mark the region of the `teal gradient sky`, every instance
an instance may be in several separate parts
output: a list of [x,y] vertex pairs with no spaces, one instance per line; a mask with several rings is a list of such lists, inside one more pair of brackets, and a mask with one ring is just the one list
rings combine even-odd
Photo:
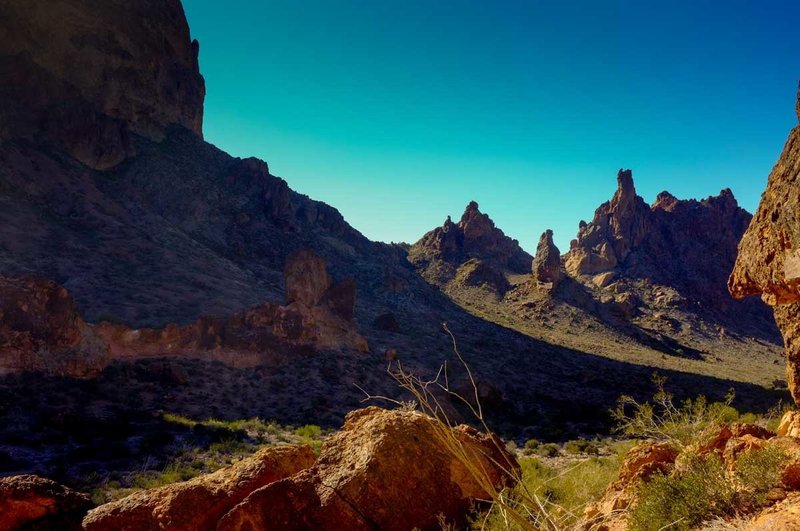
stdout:
[[742,206],[753,212],[789,129],[798,122],[793,109],[800,70],[800,2],[674,2],[383,0],[183,0],[193,37],[200,40],[200,64],[207,83],[205,139],[234,155],[261,157],[296,190],[337,207],[352,225],[373,240],[413,242],[448,216],[459,217],[468,201],[475,199],[503,230],[532,253],[541,231],[551,227],[563,253],[576,232],[579,220],[590,219],[595,208],[613,194],[617,168],[632,168],[638,192],[648,203],[665,188],[680,198],[702,198],[730,186]]

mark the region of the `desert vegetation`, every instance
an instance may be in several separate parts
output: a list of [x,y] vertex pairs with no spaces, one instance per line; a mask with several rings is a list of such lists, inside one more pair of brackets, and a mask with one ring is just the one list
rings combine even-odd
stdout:
[[[720,401],[710,401],[704,396],[678,401],[667,391],[667,380],[657,374],[653,376],[654,393],[651,400],[641,402],[626,394],[620,397],[617,406],[610,413],[616,424],[616,437],[599,440],[580,438],[558,444],[529,439],[519,449],[513,440],[505,444],[518,456],[519,468],[510,463],[498,463],[514,480],[513,487],[498,489],[493,486],[486,472],[453,434],[452,403],[465,407],[484,431],[490,433],[481,404],[478,387],[469,366],[459,352],[454,336],[444,323],[443,329],[450,335],[454,353],[470,385],[467,393],[454,391],[452,369],[444,363],[433,379],[421,378],[404,369],[399,362],[389,366],[388,372],[414,399],[410,402],[394,402],[403,408],[419,408],[443,428],[435,432],[444,446],[464,465],[491,497],[477,506],[471,524],[474,529],[487,530],[516,529],[592,529],[606,516],[596,508],[614,487],[626,490],[627,504],[614,516],[625,520],[632,531],[652,531],[664,529],[688,530],[715,519],[722,523],[751,515],[774,502],[789,457],[784,449],[748,440],[729,453],[727,443],[734,438],[729,426],[759,442],[771,437],[787,407],[780,402],[766,414],[742,413],[732,406],[735,396],[733,389]],[[671,455],[662,465],[621,485],[629,459],[640,446],[657,445]],[[367,395],[368,399],[390,399]],[[500,439],[494,438],[495,444],[504,444]]]

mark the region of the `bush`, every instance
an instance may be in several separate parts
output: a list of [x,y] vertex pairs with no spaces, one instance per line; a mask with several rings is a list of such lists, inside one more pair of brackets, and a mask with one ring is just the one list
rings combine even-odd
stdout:
[[[572,528],[588,503],[599,498],[611,482],[617,478],[619,469],[625,454],[631,448],[631,443],[618,443],[611,448],[613,455],[605,457],[593,457],[579,462],[548,464],[537,458],[523,458],[519,461],[522,468],[521,484],[511,493],[511,497],[526,500],[535,496],[545,507],[549,514],[549,518],[557,529]],[[498,513],[486,521],[480,517],[475,520],[473,527],[477,529],[504,530],[509,529]],[[538,448],[552,445],[542,445],[530,444]]]
[[596,441],[592,441],[581,438],[580,439],[572,440],[565,443],[564,448],[565,452],[569,454],[580,454],[599,455],[599,445]]
[[639,487],[637,502],[630,512],[628,521],[630,531],[654,531],[666,529],[679,531],[692,529],[702,522],[716,516],[732,514],[735,507],[736,492],[732,483],[727,479],[724,463],[718,455],[711,453],[708,457],[690,456],[682,473],[671,475],[657,474]]
[[675,404],[673,396],[665,390],[665,378],[655,375],[653,379],[656,389],[652,402],[640,403],[630,396],[624,395],[619,399],[617,407],[610,413],[617,422],[617,431],[627,436],[639,438],[669,441],[684,449],[694,443],[704,440],[722,424],[730,423],[739,419],[739,412],[730,405],[734,398],[734,393],[731,389],[722,402],[709,402],[702,394],[694,399],[686,399],[679,405]]
[[788,458],[782,449],[774,447],[769,447],[764,449],[756,449],[745,452],[737,458],[735,466],[735,476],[740,486],[737,505],[744,510],[751,510],[766,506],[769,502],[769,493],[775,486],[779,484],[783,467]]
[[703,521],[716,517],[725,517],[749,512],[768,505],[770,491],[779,483],[783,464],[786,460],[786,455],[780,448],[755,449],[745,452],[738,457],[732,474],[727,472],[723,460],[715,453],[704,457],[693,455],[684,456],[685,461],[678,465],[679,470],[669,476],[658,474],[639,487],[638,501],[631,511],[629,519],[630,531],[646,531],[664,529],[686,530],[694,528]]
[[558,444],[552,443],[548,443],[538,446],[535,453],[542,457],[557,457],[560,453],[560,448]]

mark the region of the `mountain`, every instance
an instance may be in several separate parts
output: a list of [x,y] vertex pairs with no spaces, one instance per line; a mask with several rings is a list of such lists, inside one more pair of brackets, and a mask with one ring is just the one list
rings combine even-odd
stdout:
[[760,371],[770,364],[770,385],[778,385],[780,337],[767,307],[757,300],[734,301],[727,292],[727,276],[735,261],[736,246],[752,216],[740,207],[729,189],[703,200],[679,200],[666,191],[659,194],[651,206],[637,195],[631,170],[620,170],[617,175],[617,189],[612,198],[598,207],[590,223],[580,222],[578,234],[567,253],[561,257],[550,230],[543,232],[533,260],[483,214],[486,237],[464,244],[464,225],[478,213],[477,205],[471,204],[458,225],[449,220],[426,235],[409,249],[409,258],[426,281],[441,289],[451,300],[474,315],[548,343],[636,363],[739,378],[753,377],[753,359],[761,360]]
[[660,193],[650,207],[636,193],[631,170],[620,170],[617,177],[618,188],[611,200],[598,207],[591,222],[581,222],[578,234],[564,260],[567,273],[583,284],[600,293],[630,292],[637,299],[637,312],[645,316],[649,312],[662,312],[666,318],[676,319],[681,326],[695,324],[702,328],[723,327],[727,333],[755,336],[772,341],[778,341],[767,307],[756,301],[733,302],[727,291],[727,277],[735,262],[737,245],[753,216],[740,207],[729,189],[722,190],[719,195],[700,200],[679,200],[666,191]]
[[456,225],[448,215],[443,225],[427,233],[409,249],[409,260],[418,267],[424,277],[435,284],[444,284],[454,280],[458,284],[477,286],[484,285],[500,293],[504,293],[509,287],[505,279],[505,272],[522,273],[529,270],[532,257],[521,249],[517,241],[508,237],[498,228],[487,214],[480,212],[478,203],[472,201],[467,206],[460,220]]

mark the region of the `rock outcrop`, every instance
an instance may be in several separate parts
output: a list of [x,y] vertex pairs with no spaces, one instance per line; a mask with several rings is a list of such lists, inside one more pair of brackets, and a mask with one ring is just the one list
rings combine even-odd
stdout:
[[210,531],[215,529],[220,518],[255,490],[295,474],[313,465],[315,457],[309,446],[277,446],[263,449],[230,467],[188,481],[150,490],[139,491],[120,500],[103,505],[89,512],[83,521],[83,528],[88,531],[138,531],[168,529],[175,531]]
[[436,516],[442,514],[448,522],[463,522],[471,502],[486,498],[487,494],[461,461],[452,455],[442,441],[443,435],[456,443],[467,456],[486,471],[488,481],[499,487],[511,481],[504,470],[519,470],[515,460],[505,449],[501,441],[462,426],[452,430],[419,412],[391,411],[370,407],[349,413],[342,430],[325,442],[319,459],[313,467],[292,477],[255,491],[224,517],[218,527],[219,531],[343,529],[360,530],[382,529],[389,531],[415,529],[427,530],[440,529]]
[[449,216],[443,225],[425,234],[409,251],[409,259],[416,264],[424,264],[433,261],[443,261],[457,267],[470,259],[475,259],[489,264],[499,270],[506,270],[518,273],[523,273],[529,270],[532,258],[529,254],[522,250],[517,241],[508,237],[498,228],[487,214],[480,212],[478,204],[472,200],[467,206],[459,222],[454,224]]
[[32,475],[24,475],[0,478],[0,529],[10,531],[43,529],[57,529],[65,531],[76,531],[81,528],[80,521],[92,505],[89,496],[74,491],[64,486],[47,479]]
[[639,444],[629,451],[620,469],[618,479],[608,487],[602,499],[587,506],[584,515],[584,528],[594,531],[623,531],[627,529],[627,516],[626,511],[636,500],[636,489],[642,481],[646,481],[655,473],[667,474],[673,469],[675,460],[678,455],[677,449],[668,443],[647,441]]
[[0,277],[0,372],[35,371],[79,377],[93,377],[114,360],[131,360],[152,357],[174,357],[218,360],[236,367],[258,366],[290,354],[327,350],[368,350],[367,343],[354,326],[355,283],[350,279],[334,284],[327,273],[324,260],[304,249],[292,255],[286,263],[287,300],[285,306],[266,302],[227,318],[200,317],[193,325],[182,326],[170,325],[161,329],[132,329],[124,325],[105,322],[93,325],[84,323],[76,310],[73,299],[64,288],[48,280],[27,277],[18,279]]
[[42,3],[23,0],[6,0],[0,6],[0,19],[13,22],[4,25],[0,46],[0,76],[4,81],[4,89],[0,95],[0,138],[41,139],[95,169],[109,169],[135,153],[133,134],[159,140],[168,126],[179,125],[201,136],[205,85],[198,66],[199,43],[190,40],[189,29],[179,0],[160,0],[87,2],[83,0]]
[[49,280],[30,276],[14,279],[0,277],[0,374],[20,370],[39,370],[44,368],[50,373],[82,377],[94,375],[107,362],[105,346],[98,339],[92,327],[84,322],[75,307],[74,301],[65,288]]
[[644,201],[636,194],[631,171],[620,169],[617,176],[618,189],[610,201],[602,204],[595,212],[592,222],[586,224],[581,222],[577,239],[572,242],[566,261],[567,270],[573,275],[592,275],[613,269],[625,260],[633,249],[640,244],[648,232],[650,225],[650,210]]
[[781,502],[767,509],[760,514],[743,529],[746,531],[800,531],[800,493],[794,493]]
[[767,309],[756,301],[738,303],[730,298],[726,288],[727,275],[735,260],[737,244],[752,217],[740,207],[729,188],[722,190],[719,195],[700,200],[680,200],[667,192],[660,193],[650,207],[635,192],[631,170],[620,170],[617,177],[618,187],[612,199],[598,207],[591,223],[581,222],[578,234],[565,258],[565,267],[568,274],[593,291],[599,290],[611,297],[626,290],[653,313],[667,313],[679,322],[692,326],[691,321],[701,320],[713,327],[721,326],[741,334],[773,339],[777,336],[769,321]]
[[506,277],[506,273],[525,273],[529,271],[532,258],[529,254],[522,250],[517,241],[508,237],[497,227],[487,214],[481,213],[475,201],[469,203],[460,221],[456,224],[448,216],[443,226],[426,233],[419,241],[410,247],[408,257],[426,280],[441,287],[446,286],[452,282],[456,286],[484,287],[501,296],[509,289],[510,285]]
[[532,273],[535,281],[540,285],[549,286],[554,289],[558,284],[561,278],[561,257],[560,252],[553,241],[553,234],[552,230],[548,229],[541,236],[537,248],[535,257],[532,263]]
[[800,198],[798,194],[798,177],[800,173],[800,127],[795,127],[790,133],[782,152],[768,179],[767,186],[757,210],[738,247],[738,256],[729,280],[729,288],[732,295],[738,298],[759,294],[765,302],[773,307],[775,319],[783,335],[786,353],[788,386],[796,403],[800,403],[800,221]]

